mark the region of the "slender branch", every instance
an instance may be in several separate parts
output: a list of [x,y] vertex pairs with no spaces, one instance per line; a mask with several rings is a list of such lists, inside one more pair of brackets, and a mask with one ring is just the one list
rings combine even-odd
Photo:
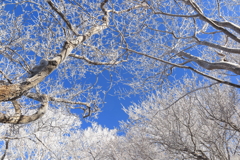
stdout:
[[41,102],[41,106],[34,115],[26,116],[21,114],[20,106],[16,100],[12,101],[13,104],[15,108],[15,114],[12,116],[2,113],[0,113],[0,121],[1,123],[18,124],[25,124],[36,120],[42,117],[46,112],[48,108],[48,99],[46,95],[42,95],[44,96],[39,97],[39,99]]
[[211,19],[205,16],[204,15],[202,11],[198,5],[192,0],[186,0],[188,1],[183,0],[183,3],[184,1],[187,5],[191,5],[195,11],[199,14],[200,18],[201,19],[206,22],[212,25],[215,29],[220,30],[231,38],[237,42],[239,42],[240,44],[240,39],[235,35],[227,30],[221,26],[220,26]]
[[108,12],[112,12],[117,14],[121,14],[127,12],[128,12],[135,9],[144,7],[148,7],[148,4],[144,3],[142,3],[140,4],[125,10],[119,11],[112,10],[108,10]]
[[[57,98],[49,96],[46,95],[49,101],[51,101],[63,103],[73,104],[77,105],[81,105],[85,106],[85,108],[83,107],[77,107],[75,108],[79,108],[83,110],[84,111],[83,116],[83,118],[85,118],[89,116],[90,116],[93,111],[91,111],[91,109],[92,107],[90,106],[94,105],[94,101],[93,104],[91,103],[76,101],[78,102],[74,101],[70,101],[66,99],[61,98]],[[27,97],[38,101],[39,101],[39,97],[40,97],[39,95],[35,93],[30,92],[24,95]]]
[[162,62],[167,64],[172,65],[175,67],[183,68],[185,69],[189,69],[196,73],[208,78],[216,81],[220,83],[226,84],[230,86],[237,87],[235,88],[240,88],[240,85],[232,83],[231,82],[222,80],[212,76],[208,75],[193,68],[188,66],[185,66],[173,63],[163,60],[162,59],[151,56],[144,53],[138,52],[137,51],[126,48],[122,48],[125,49],[126,49],[126,50],[137,54],[142,55],[149,58]]
[[[52,59],[48,61],[48,65],[45,67],[37,74],[32,77],[21,83],[6,85],[0,85],[0,102],[3,101],[10,101],[16,99],[20,97],[29,90],[35,86],[42,81],[62,63],[69,55],[75,47],[91,37],[91,36],[100,32],[107,28],[109,23],[109,16],[108,12],[104,7],[108,1],[109,0],[105,0],[101,3],[100,7],[102,10],[104,14],[103,20],[103,24],[101,25],[94,26],[83,35],[79,35],[76,39],[69,41],[65,41],[65,42],[61,51],[61,52]],[[49,3],[52,4],[50,0],[45,0]]]
[[160,30],[149,27],[146,23],[145,25],[146,27],[151,30],[159,32],[171,34],[175,39],[188,39],[195,38],[195,36],[189,36],[183,37],[179,37],[173,32]]
[[115,60],[112,60],[108,62],[100,62],[92,61],[86,57],[74,54],[70,54],[69,56],[80,59],[82,59],[88,63],[90,64],[97,65],[115,65],[119,64],[123,62],[127,62],[127,60],[123,60],[119,61]]
[[191,18],[198,17],[199,15],[198,14],[192,15],[183,15],[175,14],[171,14],[160,11],[161,12],[154,12],[154,14],[160,14],[173,17],[178,17]]
[[182,51],[178,53],[178,56],[183,56],[189,58],[189,60],[196,62],[197,64],[204,68],[208,70],[219,69],[227,70],[239,75],[240,75],[240,65],[238,64],[233,63],[229,62],[222,61],[220,62],[212,62],[214,63],[208,62],[198,57],[192,55],[188,53]]
[[226,21],[228,22],[221,22],[214,20],[212,20],[214,23],[220,26],[229,28],[233,30],[239,34],[240,34],[240,26],[237,25],[231,22]]
[[46,0],[46,1],[53,10],[60,16],[67,25],[70,30],[76,35],[78,35],[77,31],[75,29],[69,21],[70,20],[67,20],[66,16],[62,13],[60,12],[62,11],[60,11],[56,8],[51,0]]
[[221,33],[221,31],[217,31],[209,32],[201,31],[201,33],[206,34],[214,34]]
[[175,14],[171,14],[160,11],[155,11],[155,10],[149,3],[145,2],[146,3],[142,3],[146,5],[147,3],[148,8],[149,6],[151,10],[152,9],[154,14],[160,14],[173,17],[179,17],[192,18],[200,16],[198,14],[192,15],[185,15]]
[[6,155],[9,145],[9,139],[5,140],[5,150],[3,156],[2,155],[1,160],[5,160],[3,159],[7,156]]
[[[82,102],[69,101],[69,100],[61,98],[57,98],[46,95],[44,96],[47,96],[48,100],[51,101],[60,102],[72,104],[77,104],[81,105],[90,106],[90,103]],[[28,92],[29,93],[25,94],[26,97],[39,101],[41,96],[43,96],[36,93]]]
[[53,154],[57,159],[57,155],[50,149],[42,142],[43,141],[39,139],[36,134],[34,134],[35,138],[46,148],[52,153],[53,153]]
[[66,103],[70,104],[74,104],[83,105],[87,107],[90,107],[91,103],[81,102],[78,101],[78,102],[66,100],[67,99],[58,98],[50,97],[51,102],[52,101]]
[[11,80],[10,80],[6,74],[4,72],[0,71],[0,72],[8,82],[8,84],[12,84]]
[[233,53],[240,54],[240,49],[234,48],[223,47],[223,46],[216,44],[205,41],[198,41],[197,43],[201,45],[209,46],[210,47],[221,50],[227,52]]
[[234,130],[238,132],[240,132],[240,126],[239,128],[236,124],[229,120],[225,120],[221,118],[217,118],[215,115],[211,114],[208,112],[209,116],[213,117],[209,119],[214,120],[216,120],[220,122],[223,122],[227,124]]
[[198,88],[194,89],[189,92],[186,93],[180,97],[175,101],[167,107],[161,110],[166,110],[173,106],[175,104],[180,100],[186,96],[193,93],[194,92],[198,91],[199,90],[205,89],[213,86],[214,85],[219,84],[219,82],[217,82],[210,84],[210,85]]

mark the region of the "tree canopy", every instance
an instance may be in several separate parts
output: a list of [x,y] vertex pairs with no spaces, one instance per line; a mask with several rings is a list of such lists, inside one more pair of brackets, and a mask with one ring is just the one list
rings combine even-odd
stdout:
[[[233,0],[130,0],[126,1],[94,0],[45,0],[13,1],[1,0],[0,6],[0,92],[1,110],[0,114],[2,147],[2,159],[142,159],[201,159],[206,160],[239,158],[239,89],[240,61],[240,2]],[[139,94],[142,100],[124,108],[129,117],[127,122],[122,121],[120,129],[124,134],[120,136],[116,129],[112,130],[102,127],[95,123],[89,128],[84,130],[80,128],[83,118],[96,118],[105,102],[105,96],[114,89],[114,96],[125,97]],[[81,115],[74,114],[71,110],[81,110]],[[104,77],[104,83],[98,81]]]

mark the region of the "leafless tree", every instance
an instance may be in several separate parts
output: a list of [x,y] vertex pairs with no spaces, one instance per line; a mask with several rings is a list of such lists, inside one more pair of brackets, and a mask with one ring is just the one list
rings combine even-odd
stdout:
[[[144,100],[139,104],[135,104],[128,109],[126,111],[130,117],[130,121],[122,124],[123,128],[127,129],[127,136],[129,136],[131,141],[137,144],[142,143],[148,144],[151,148],[156,148],[155,153],[160,152],[164,152],[166,157],[170,159],[195,159],[210,160],[220,159],[222,160],[239,159],[240,156],[239,145],[239,93],[235,88],[223,85],[203,83],[196,84],[193,78],[185,78],[184,82],[179,82],[174,84],[171,89],[160,91]],[[190,91],[196,88],[194,92]]]
[[[135,146],[143,146],[136,150],[129,150],[128,156],[132,157],[136,156],[145,159],[156,159],[155,151],[162,151],[169,155],[168,159],[230,159],[238,154],[238,137],[239,132],[238,119],[238,88],[240,88],[237,77],[240,73],[239,45],[240,41],[239,2],[232,0],[212,0],[208,1],[194,0],[139,0],[117,1],[101,0],[91,1],[61,0],[57,1],[47,0],[34,0],[24,1],[20,0],[15,2],[1,1],[0,6],[0,96],[1,106],[0,121],[6,129],[2,133],[8,136],[4,137],[6,150],[15,143],[15,138],[8,135],[21,131],[15,126],[28,127],[44,121],[44,117],[53,123],[55,116],[49,113],[58,112],[74,117],[70,110],[75,109],[82,110],[83,117],[97,116],[105,96],[112,87],[121,84],[121,88],[114,93],[120,96],[129,96],[133,94],[148,96],[148,105],[141,104],[141,114],[144,119],[125,134],[140,133],[135,141],[131,141],[131,138],[123,137],[124,141]],[[103,153],[116,158],[116,154],[121,154],[113,149],[113,152],[91,151],[92,159],[99,159],[98,154],[106,158]],[[106,85],[101,85],[97,80],[105,76]],[[34,142],[45,144],[39,137],[34,137]],[[150,143],[155,150],[145,153]],[[141,137],[148,142],[146,146],[140,143]],[[150,126],[146,128],[139,127],[140,124]],[[8,156],[9,151],[3,154],[3,158]],[[188,77],[193,77],[191,86]],[[54,159],[58,159],[58,155],[53,155]],[[154,104],[154,109],[147,107]],[[131,108],[127,111],[132,116]],[[114,140],[115,147],[120,147]],[[30,134],[34,135],[35,131]]]

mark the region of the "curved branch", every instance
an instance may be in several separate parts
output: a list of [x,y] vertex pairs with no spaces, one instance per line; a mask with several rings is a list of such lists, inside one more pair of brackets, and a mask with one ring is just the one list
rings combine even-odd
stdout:
[[119,64],[123,62],[127,62],[127,60],[123,60],[119,61],[115,60],[112,60],[108,62],[100,62],[92,61],[86,57],[74,54],[70,54],[69,56],[76,58],[85,60],[87,63],[95,65],[114,65]]
[[223,46],[212,43],[205,41],[198,41],[197,43],[201,45],[209,46],[210,47],[221,50],[227,52],[240,54],[240,49],[234,48],[223,47]]
[[220,62],[212,62],[214,63],[208,62],[198,57],[192,55],[188,53],[182,51],[182,52],[179,53],[178,56],[181,56],[189,58],[189,60],[196,62],[198,65],[208,70],[219,69],[227,70],[232,72],[238,75],[240,75],[240,65],[234,63],[222,61]]
[[179,17],[190,18],[199,17],[199,15],[198,14],[192,15],[186,15],[174,14],[166,13],[161,11],[159,12],[155,12],[155,11],[152,13],[156,14],[160,14],[173,17]]
[[[144,53],[138,52],[134,50],[126,48],[122,48],[125,49],[126,49],[126,50],[137,54],[142,55],[149,58],[165,63],[173,66],[176,67],[187,69],[189,69],[196,73],[208,78],[216,81],[220,83],[226,84],[230,86],[237,87],[235,88],[240,88],[240,85],[232,83],[231,82],[222,80],[212,76],[208,75],[193,68],[188,66],[185,66],[173,63],[163,60],[162,59],[151,56]],[[174,50],[172,51],[180,54],[183,52],[179,52]]]
[[192,0],[188,0],[186,1],[184,0],[182,1],[188,5],[191,5],[195,11],[199,14],[200,19],[212,25],[215,29],[220,30],[228,36],[237,42],[239,42],[240,44],[240,39],[235,35],[216,23],[211,19],[203,15],[203,13],[199,6]]
[[5,141],[5,148],[3,156],[2,155],[1,160],[4,160],[7,154],[7,153],[9,146],[9,141],[11,140],[8,139],[6,140]]
[[231,29],[239,34],[240,34],[240,26],[237,25],[233,23],[229,22],[221,22],[214,20],[212,20],[214,23],[220,26],[230,28]]
[[39,98],[41,102],[41,106],[35,114],[28,116],[22,115],[20,110],[20,106],[16,100],[13,101],[13,104],[15,108],[16,113],[12,116],[2,113],[0,113],[0,123],[18,124],[25,124],[36,120],[42,117],[46,112],[48,108],[48,99],[46,95],[44,95]]
[[140,4],[125,10],[119,11],[112,10],[108,10],[108,12],[111,12],[116,14],[120,14],[131,11],[132,10],[143,7],[148,7],[148,4],[144,3],[142,3]]
[[82,107],[76,107],[82,109],[84,111],[83,116],[83,118],[89,117],[92,113],[91,108],[92,108],[91,105],[93,104],[84,102],[78,102],[70,101],[65,99],[59,98],[50,97],[51,102],[52,101],[66,103],[71,104],[75,104],[82,105],[86,106],[86,108]]
[[[190,94],[192,94],[192,93],[197,91],[200,90],[212,87],[212,86],[220,83],[216,82],[214,83],[213,83],[207,86],[205,86],[191,90],[192,91],[188,92],[181,96],[176,100],[168,106],[167,107],[162,109],[163,110],[158,110],[160,111],[169,109],[171,107],[183,98]],[[156,115],[158,112],[155,114]]]
[[77,31],[75,29],[70,22],[69,22],[64,14],[56,8],[51,0],[46,0],[50,7],[60,16],[67,25],[70,30],[76,35],[78,35]]
[[[82,107],[77,107],[75,108],[79,108],[84,111],[83,116],[83,118],[85,118],[91,115],[93,111],[91,111],[92,106],[91,108],[92,103],[82,102],[76,101],[78,102],[72,101],[70,101],[66,99],[61,98],[57,98],[49,96],[45,95],[46,96],[47,96],[48,100],[51,101],[63,103],[73,104],[86,106],[84,107],[86,108]],[[38,94],[29,92],[29,94],[28,92],[25,96],[32,99],[39,101],[39,96]]]
[[103,20],[103,24],[102,25],[98,25],[93,27],[83,35],[79,35],[76,39],[70,41],[66,41],[63,46],[62,51],[52,59],[48,61],[48,65],[45,67],[37,74],[32,77],[21,83],[5,85],[0,85],[0,102],[3,101],[15,100],[21,96],[29,90],[45,79],[51,72],[57,68],[59,64],[63,62],[69,55],[75,47],[91,37],[91,36],[100,32],[107,28],[109,23],[109,16],[108,12],[104,7],[108,0],[104,0],[101,4],[101,8],[104,14]]

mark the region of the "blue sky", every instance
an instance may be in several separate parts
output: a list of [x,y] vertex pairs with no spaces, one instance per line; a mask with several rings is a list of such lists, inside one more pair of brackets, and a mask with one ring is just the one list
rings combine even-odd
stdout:
[[[117,90],[122,87],[126,87],[127,86],[123,86],[119,85],[120,86],[116,86],[110,90],[105,99],[105,103],[104,107],[101,108],[102,112],[98,114],[98,119],[95,119],[95,121],[102,125],[111,129],[118,127],[119,123],[118,121],[122,120],[126,120],[128,117],[122,109],[123,106],[127,107],[127,106],[131,105],[131,102],[135,101],[135,102],[140,98],[135,96],[129,97],[124,97],[126,98],[120,100],[117,96],[112,96],[114,95],[114,91]],[[9,11],[14,12],[16,16],[22,14],[21,8],[14,5],[7,5],[5,9]],[[99,78],[99,82],[98,84],[104,87],[109,87],[109,85],[104,78],[100,76]],[[83,125],[82,123],[82,128],[85,128],[91,126],[91,123],[85,121],[85,119],[82,119]],[[75,109],[77,110],[72,110],[74,114],[75,113],[79,115],[79,117],[82,117],[82,111]],[[92,77],[88,77],[86,78],[91,80],[90,81],[94,82],[96,77],[93,74]],[[57,73],[53,72],[49,77],[53,78],[54,77],[55,77]],[[40,61],[41,57],[38,57],[37,60]]]
[[[119,99],[119,97],[115,96],[113,96],[115,91],[123,88],[127,88],[128,87],[122,84],[117,84],[111,88],[104,100],[106,102],[103,108],[101,108],[102,112],[98,114],[98,119],[96,119],[97,122],[103,126],[110,128],[118,127],[119,125],[119,121],[124,120],[126,120],[128,117],[122,109],[123,106],[127,108],[131,103],[132,102],[138,103],[141,99],[140,95],[136,96],[132,95],[131,97],[124,97],[124,99]],[[190,71],[187,71],[183,69],[174,69],[174,72],[169,78],[170,81],[174,80],[174,78],[179,79],[185,74],[183,73],[190,73]],[[103,75],[100,74],[98,84],[102,86],[105,88],[109,87],[109,83],[104,79]],[[89,124],[91,123],[86,123],[84,119],[82,127],[85,128],[91,125]],[[20,8],[15,8],[14,13],[15,11],[17,15],[18,14],[22,13]],[[10,10],[14,9],[14,5],[8,5],[6,9]],[[91,82],[92,80],[94,83],[94,81],[96,77],[93,75],[92,76],[86,78],[89,78]],[[76,113],[80,115],[81,118],[81,112],[75,109],[74,113]],[[53,72],[50,76],[50,77],[54,77],[54,75],[57,72]],[[197,52],[193,52],[191,53],[198,54]],[[169,44],[171,42],[170,38],[169,40]],[[40,56],[39,59],[37,60],[40,60]],[[107,76],[107,75],[108,74],[104,75]],[[190,65],[192,64],[187,64]],[[124,77],[127,78],[129,77]]]
[[[123,107],[127,108],[134,103],[139,103],[139,105],[142,99],[141,95],[133,95],[130,97],[119,98],[118,96],[114,96],[114,92],[115,90],[119,90],[121,88],[128,88],[127,86],[121,85],[119,84],[111,89],[107,95],[105,99],[105,103],[103,108],[101,110],[103,111],[98,115],[98,119],[95,119],[96,122],[104,127],[111,128],[109,129],[118,128],[119,126],[119,121],[125,121],[128,119],[128,115],[123,111]],[[186,70],[180,68],[176,68],[173,70],[173,74],[169,76],[169,80],[171,81],[182,78],[186,72]],[[86,122],[83,118],[82,128],[85,128],[91,126],[91,123]],[[100,78],[99,82],[101,83],[99,84],[108,87],[105,83],[104,78]],[[75,113],[79,114],[79,113],[76,109]]]
[[[133,102],[134,102],[138,101],[140,97],[132,95],[131,97],[126,97],[119,99],[119,97],[115,95],[114,94],[115,91],[121,89],[128,87],[121,84],[119,84],[110,89],[110,90],[107,94],[104,100],[106,102],[105,103],[101,109],[101,111],[98,116],[98,119],[94,119],[97,123],[105,127],[112,129],[119,126],[119,121],[126,120],[127,120],[128,116],[123,110],[122,108],[124,107],[128,107]],[[106,81],[105,77],[101,76],[99,76],[98,84],[105,88],[109,87],[109,82]],[[82,119],[83,121],[82,128],[85,128],[91,126],[91,123],[87,122],[89,120]],[[81,111],[77,110],[72,111],[77,114],[81,117]],[[92,76],[87,78],[94,79],[95,79],[95,76]]]

